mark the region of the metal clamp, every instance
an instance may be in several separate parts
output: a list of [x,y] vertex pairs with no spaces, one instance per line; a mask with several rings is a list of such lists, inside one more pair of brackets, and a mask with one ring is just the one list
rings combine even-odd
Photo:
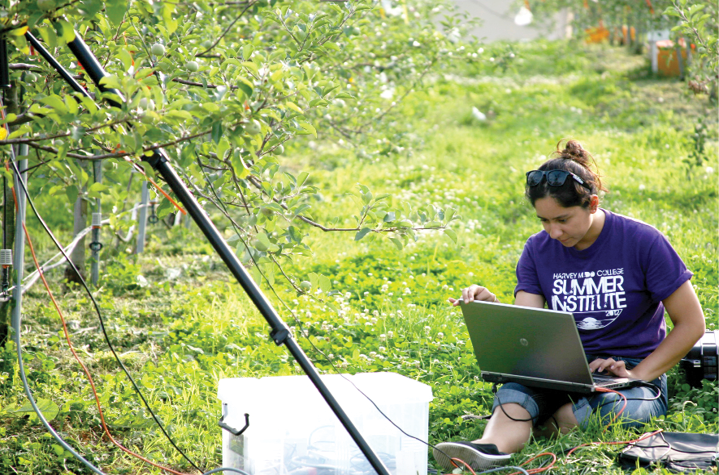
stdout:
[[89,248],[93,251],[98,252],[103,248],[103,244],[99,242],[92,242],[89,244]]
[[159,220],[158,215],[157,217],[156,211],[157,201],[153,200],[152,199],[149,203],[150,207],[150,216],[147,218],[149,223],[154,224],[158,222]]
[[232,435],[237,436],[241,435],[245,430],[249,428],[249,415],[247,412],[245,415],[245,424],[243,428],[238,430],[228,425],[223,421],[226,416],[226,412],[227,404],[223,402],[223,414],[218,423],[219,427],[226,430],[232,434]]

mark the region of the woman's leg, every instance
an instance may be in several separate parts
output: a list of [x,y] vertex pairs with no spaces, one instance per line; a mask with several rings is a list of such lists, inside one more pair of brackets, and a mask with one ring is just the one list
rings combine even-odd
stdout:
[[579,425],[579,423],[574,413],[574,403],[567,403],[561,407],[546,421],[544,425],[535,429],[533,433],[538,436],[547,437],[562,434],[566,434]]
[[509,453],[519,452],[530,437],[532,429],[531,415],[528,411],[518,404],[514,403],[503,404],[501,408],[496,408],[485,429],[482,438],[473,441],[473,443],[480,444],[494,444],[500,452]]

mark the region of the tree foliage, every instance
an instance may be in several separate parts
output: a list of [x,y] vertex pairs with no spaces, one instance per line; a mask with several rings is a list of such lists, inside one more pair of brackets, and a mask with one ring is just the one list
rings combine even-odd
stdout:
[[678,20],[678,24],[672,29],[676,36],[682,36],[688,38],[696,47],[696,60],[690,64],[690,76],[688,85],[695,94],[708,92],[715,100],[717,96],[717,82],[719,75],[719,2],[712,0],[706,2],[696,3],[683,0],[676,0],[666,9],[665,14]]
[[[6,118],[13,131],[0,142],[7,157],[8,144],[29,144],[31,164],[47,198],[103,197],[117,204],[127,195],[124,186],[133,170],[141,168],[151,177],[153,171],[140,162],[143,156],[163,147],[203,204],[221,211],[234,229],[239,253],[246,264],[264,269],[266,278],[286,258],[311,252],[305,241],[310,228],[352,233],[357,241],[372,233],[383,233],[400,248],[423,229],[444,229],[455,218],[454,211],[439,204],[419,205],[398,201],[358,184],[355,223],[321,223],[313,218],[313,197],[317,191],[308,172],[282,166],[281,156],[302,136],[332,138],[349,153],[371,161],[409,152],[402,142],[407,136],[395,107],[431,74],[451,64],[452,60],[482,61],[457,42],[462,26],[448,8],[435,2],[358,1],[354,2],[250,0],[189,2],[138,0],[34,0],[15,3],[0,12],[3,34],[9,40],[13,82],[24,89],[21,109]],[[103,85],[119,90],[128,101],[113,110],[100,101],[114,95],[97,90],[64,45],[77,36],[83,37],[110,75]],[[49,65],[33,56],[24,34],[31,31],[95,96],[95,101],[72,91]],[[104,173],[106,184],[94,184],[79,162],[108,159],[112,165]],[[174,210],[171,203],[165,199],[157,211],[161,218]]]
[[692,45],[692,60],[689,65],[687,86],[696,94],[709,93],[716,98],[717,77],[719,73],[718,61],[719,55],[719,2],[715,0],[694,1],[684,0],[646,0],[642,1],[624,0],[605,0],[592,2],[584,0],[546,0],[531,3],[534,15],[544,18],[564,8],[569,9],[574,15],[574,23],[581,31],[601,24],[614,32],[621,31],[622,26],[635,27],[640,33],[652,30],[671,30],[674,40],[685,39]]

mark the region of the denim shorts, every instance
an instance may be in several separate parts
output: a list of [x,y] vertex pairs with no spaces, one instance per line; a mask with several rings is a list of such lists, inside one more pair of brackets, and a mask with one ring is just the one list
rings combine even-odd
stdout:
[[[516,403],[528,411],[534,426],[542,426],[561,407],[568,403],[573,403],[573,412],[581,428],[585,429],[592,418],[598,418],[601,424],[608,424],[623,406],[623,399],[615,393],[596,393],[591,395],[538,388],[532,388],[513,382],[501,386],[495,395],[492,412],[501,404]],[[619,418],[623,427],[638,427],[644,425],[652,418],[666,414],[668,406],[666,374],[650,382],[661,390],[661,396],[656,399],[657,391],[653,388],[642,386],[617,390],[627,397],[627,405]],[[612,356],[616,361],[624,360],[627,368],[631,369],[640,363],[642,359]],[[588,355],[588,362],[596,358]]]

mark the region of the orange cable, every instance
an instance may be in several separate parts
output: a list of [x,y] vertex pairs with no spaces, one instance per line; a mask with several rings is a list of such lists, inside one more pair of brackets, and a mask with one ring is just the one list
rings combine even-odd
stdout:
[[604,388],[597,388],[597,392],[613,393],[618,395],[624,400],[623,405],[621,410],[617,413],[615,415],[613,419],[607,426],[604,430],[604,433],[608,429],[610,425],[614,424],[627,407],[628,401],[625,395],[615,390]]
[[143,168],[131,160],[129,157],[125,156],[124,159],[129,163],[133,165],[135,169],[139,171],[142,175],[146,177],[149,182],[175,206],[183,215],[187,214],[186,210],[185,210],[173,199],[150,177],[146,174]]
[[458,458],[450,458],[450,460],[454,466],[455,465],[457,468],[461,468],[454,462],[456,461],[460,462],[473,474],[471,475],[476,475],[476,474],[470,465],[469,465],[464,461]]
[[[69,347],[73,355],[82,368],[90,384],[100,416],[103,429],[105,433],[113,444],[128,454],[160,469],[178,475],[190,475],[163,466],[151,461],[144,457],[126,448],[115,440],[107,427],[104,415],[94,381],[87,368],[76,352],[70,339],[65,320],[62,312],[45,278],[44,273],[37,259],[31,239],[24,222],[22,224],[25,231],[27,241],[36,267],[48,294],[61,320],[65,337]],[[13,196],[16,196],[13,188]],[[17,208],[17,199],[15,199],[16,206]]]
[[663,432],[663,429],[659,429],[653,432],[648,433],[636,439],[628,441],[592,442],[579,445],[570,450],[567,454],[567,456],[571,455],[573,452],[582,447],[594,445],[614,445],[629,444],[636,443],[659,433]]
[[[102,423],[103,430],[113,444],[128,454],[137,458],[157,468],[176,475],[190,475],[183,472],[176,471],[158,464],[128,449],[116,441],[109,431],[105,420],[104,415],[94,381],[85,365],[77,354],[71,342],[64,317],[61,310],[50,289],[40,265],[37,259],[32,242],[24,221],[22,224],[35,266],[50,298],[53,303],[62,323],[64,334],[70,349],[75,359],[79,363],[88,379],[92,390]],[[11,186],[16,212],[18,209],[18,202],[14,187]],[[0,100],[0,116],[5,120],[4,106]],[[6,160],[5,166],[9,171],[9,164]],[[10,131],[5,123],[5,130]]]

